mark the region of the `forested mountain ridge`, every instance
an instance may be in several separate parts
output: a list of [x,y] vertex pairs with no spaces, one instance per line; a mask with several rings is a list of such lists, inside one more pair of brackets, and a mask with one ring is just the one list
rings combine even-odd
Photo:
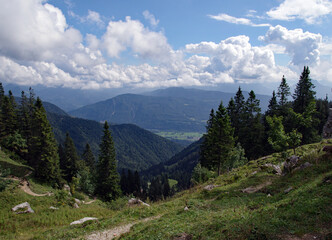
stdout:
[[[166,161],[183,148],[180,145],[159,136],[132,124],[111,124],[110,129],[114,141],[116,152],[116,158],[118,162],[118,169],[144,170],[153,165]],[[55,134],[55,137],[59,143],[63,143],[65,138],[66,132],[68,132],[72,138],[79,153],[82,154],[86,143],[89,143],[94,154],[98,157],[98,148],[102,134],[102,124],[95,121],[71,117],[52,113],[48,113],[48,118]]]
[[[133,123],[148,130],[170,131],[193,132],[204,132],[206,120],[211,108],[216,108],[221,100],[228,101],[234,94],[215,91],[208,91],[195,89],[175,88],[168,88],[170,89],[159,90],[142,95],[132,94],[125,94],[100,102],[77,109],[69,112],[69,114],[78,117],[99,121],[109,121],[119,123]],[[261,99],[261,104],[263,109],[267,109],[269,96],[260,95],[256,96]],[[245,91],[244,96],[249,95]]]

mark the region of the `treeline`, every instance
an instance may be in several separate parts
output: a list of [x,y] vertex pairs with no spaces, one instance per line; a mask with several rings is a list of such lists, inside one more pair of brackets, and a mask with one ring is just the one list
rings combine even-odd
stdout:
[[[245,100],[240,86],[234,98],[231,98],[226,108],[221,101],[221,103],[215,112],[212,108],[201,147],[200,162],[202,166],[208,169],[213,170],[220,174],[244,163],[249,160],[253,160],[276,151],[284,151],[290,148],[295,149],[297,145],[318,142],[321,138],[323,127],[327,120],[329,107],[328,99],[315,99],[315,95],[314,86],[311,81],[309,67],[305,67],[296,86],[295,92],[291,95],[290,88],[284,76],[283,76],[277,92],[273,91],[272,97],[269,102],[268,110],[263,115],[259,106],[260,102],[256,97],[254,91],[249,92],[249,97]],[[198,166],[193,172],[202,171]],[[289,100],[292,96],[293,101]]]
[[119,182],[119,176],[116,170],[116,165],[114,144],[106,121],[104,125],[104,134],[101,141],[98,161],[96,161],[88,144],[82,157],[78,156],[74,143],[68,133],[66,136],[65,142],[59,145],[56,141],[41,100],[38,96],[36,99],[33,91],[30,87],[28,97],[23,90],[18,105],[11,91],[6,96],[2,83],[0,83],[0,142],[1,148],[12,158],[18,161],[23,161],[34,169],[34,177],[40,181],[48,183],[57,188],[62,188],[64,184],[69,184],[73,195],[77,188],[87,193],[95,194],[106,200],[116,199],[121,194]]
[[130,170],[124,170],[123,168],[121,175],[120,183],[121,189],[123,194],[127,196],[133,196],[144,200],[148,199],[152,201],[156,201],[167,198],[171,196],[175,193],[174,185],[171,189],[169,182],[168,176],[166,174],[162,174],[151,178],[150,180],[141,177],[137,170],[134,173]]

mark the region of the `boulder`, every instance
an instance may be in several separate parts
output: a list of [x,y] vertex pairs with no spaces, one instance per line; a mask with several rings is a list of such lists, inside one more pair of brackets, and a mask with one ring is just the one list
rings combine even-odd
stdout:
[[185,205],[184,211],[188,211],[190,209],[186,206]]
[[79,204],[78,205],[82,204],[82,203],[79,199],[75,198],[74,197],[75,203]]
[[287,188],[285,191],[284,189],[284,193],[289,193],[292,189],[293,191],[293,187],[291,187]]
[[73,206],[75,208],[79,208],[78,204],[75,202]]
[[191,240],[193,238],[192,235],[185,233],[183,233],[179,235],[172,239],[175,240]]
[[33,210],[28,202],[26,202],[19,204],[12,208],[12,211],[16,212],[19,209],[25,209],[25,208],[28,210],[17,212],[17,214],[26,213],[34,213],[34,210]]
[[295,155],[290,156],[292,157],[287,158],[287,159],[284,163],[283,174],[291,173],[297,166],[298,163],[300,159],[301,158]]
[[206,186],[202,189],[209,191],[210,191],[215,188],[221,186],[219,185],[208,185]]
[[56,210],[60,209],[59,208],[51,206],[50,208],[49,206],[49,209]]
[[268,163],[263,166],[268,167],[274,168],[273,169],[273,173],[275,173],[277,175],[282,175],[282,170],[281,168],[282,164],[280,165],[276,165],[269,163]]
[[306,163],[300,165],[300,166],[295,168],[294,171],[301,170],[312,166],[312,164],[308,162],[304,162]]
[[92,217],[86,217],[84,218],[83,218],[79,220],[75,221],[69,224],[72,225],[81,224],[87,221],[94,221],[99,219]]
[[144,202],[139,199],[135,198],[132,198],[128,200],[128,204],[131,206],[137,205],[141,205],[145,206],[150,207],[150,205]]

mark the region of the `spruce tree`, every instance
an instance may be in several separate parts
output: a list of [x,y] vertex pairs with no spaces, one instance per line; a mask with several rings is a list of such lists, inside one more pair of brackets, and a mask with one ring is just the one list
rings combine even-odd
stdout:
[[140,178],[138,171],[136,170],[134,173],[134,194],[136,197],[140,195],[141,191],[141,187]]
[[285,106],[288,102],[288,96],[290,96],[290,88],[286,81],[286,77],[285,79],[284,75],[278,89],[277,95],[279,99],[279,104],[281,108]]
[[304,67],[304,69],[297,84],[294,95],[293,96],[294,99],[293,106],[294,111],[301,114],[305,112],[307,107],[309,106],[311,102],[315,101],[315,91],[313,90],[314,86],[311,81],[310,76],[310,72],[309,67]]
[[202,158],[201,159],[201,164],[205,167],[211,169],[215,169],[219,176],[225,164],[229,162],[230,154],[234,146],[234,137],[233,139],[234,130],[231,125],[229,116],[226,109],[221,102],[215,115],[210,114],[210,118],[208,124],[207,132],[204,137],[205,139],[201,147]]
[[94,172],[95,170],[95,158],[92,152],[89,144],[87,143],[85,147],[84,154],[83,152],[82,158],[86,165],[89,167],[90,171],[90,172]]
[[243,123],[243,127],[239,133],[239,141],[245,150],[247,156],[250,160],[255,159],[263,154],[263,149],[264,127],[261,120],[262,120],[261,109],[259,105],[260,101],[256,97],[254,91],[250,91],[249,96],[245,104],[245,111],[244,115],[246,120]]
[[116,160],[114,144],[112,138],[108,123],[107,124],[107,120],[104,125],[104,134],[100,145],[100,149],[99,160],[97,166],[96,181],[97,179],[96,188],[96,194],[103,198],[105,201],[113,200],[119,197],[120,195],[119,177],[116,168]]
[[77,176],[79,169],[79,161],[80,161],[73,141],[68,132],[67,131],[64,146],[64,156],[63,163],[61,163],[61,166],[63,166],[63,178],[68,182],[72,182],[73,178]]
[[57,144],[55,140],[53,132],[50,124],[46,116],[46,112],[42,104],[42,102],[38,97],[35,104],[35,108],[33,121],[32,148],[33,161],[30,162],[35,169],[35,176],[39,179],[46,182],[51,183],[54,185],[59,184],[61,179],[60,175],[59,160]]
[[266,112],[266,116],[272,116],[277,114],[278,106],[276,95],[274,90],[271,98],[269,101],[268,110]]

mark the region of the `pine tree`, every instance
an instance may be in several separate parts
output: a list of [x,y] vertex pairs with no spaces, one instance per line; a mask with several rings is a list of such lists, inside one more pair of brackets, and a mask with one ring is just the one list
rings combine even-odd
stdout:
[[104,134],[100,145],[100,149],[99,160],[97,166],[97,172],[96,194],[100,196],[107,201],[117,199],[120,195],[119,177],[116,168],[115,150],[114,145],[112,138],[107,121],[106,121],[104,125]]
[[0,139],[2,139],[2,140],[6,137],[14,133],[17,129],[17,113],[13,104],[11,97],[7,96],[3,96],[3,102],[1,108],[1,118],[0,135]]
[[217,170],[218,175],[220,175],[225,163],[226,164],[229,161],[230,153],[234,145],[234,137],[233,139],[234,130],[231,125],[229,117],[226,110],[221,102],[215,115],[209,115],[212,123],[209,127],[209,121],[208,123],[207,134],[204,135],[205,139],[201,147],[201,152],[203,157],[201,160],[201,164],[208,168]]
[[68,182],[72,182],[73,178],[78,176],[77,175],[79,170],[79,158],[73,141],[68,132],[67,131],[64,146],[64,157],[63,162],[59,165],[63,166],[63,178]]
[[306,109],[310,104],[311,102],[315,101],[315,91],[313,90],[314,86],[311,81],[310,76],[309,77],[310,73],[309,67],[304,67],[304,69],[297,84],[294,95],[293,96],[294,100],[293,107],[294,111],[298,113],[304,113]]
[[262,117],[261,113],[260,102],[256,97],[254,91],[250,91],[249,96],[245,104],[245,111],[244,115],[246,120],[243,123],[243,127],[239,133],[239,137],[238,142],[240,142],[244,149],[245,149],[246,155],[250,160],[255,159],[263,154],[264,149],[263,146],[264,131],[264,127],[261,121]]
[[90,171],[90,172],[94,172],[95,170],[95,158],[92,152],[89,144],[87,143],[85,147],[84,154],[83,152],[82,158],[86,165],[89,167]]
[[122,172],[120,178],[120,186],[123,194],[126,195],[129,193],[128,190],[128,182],[126,174],[124,169],[122,169]]
[[272,96],[272,97],[269,101],[268,110],[267,110],[265,115],[268,116],[272,116],[277,114],[278,106],[276,95],[274,90]]
[[59,160],[57,144],[55,140],[53,132],[50,124],[46,116],[46,112],[42,104],[42,102],[38,97],[35,105],[35,109],[33,121],[33,130],[32,134],[33,138],[32,145],[32,151],[33,161],[30,162],[35,169],[35,176],[39,179],[43,181],[51,183],[55,185],[60,183],[60,175]]
[[290,96],[290,88],[286,81],[286,77],[285,79],[284,75],[278,89],[277,95],[279,99],[279,104],[281,108],[285,106],[288,102],[288,96]]
[[[243,131],[244,123],[246,121],[245,116],[245,102],[243,94],[241,88],[239,87],[234,99],[235,103],[235,107],[234,114],[232,117],[231,122],[232,120],[232,125],[234,128],[234,135],[235,137],[239,137],[241,131]],[[236,141],[240,141],[239,139]]]

